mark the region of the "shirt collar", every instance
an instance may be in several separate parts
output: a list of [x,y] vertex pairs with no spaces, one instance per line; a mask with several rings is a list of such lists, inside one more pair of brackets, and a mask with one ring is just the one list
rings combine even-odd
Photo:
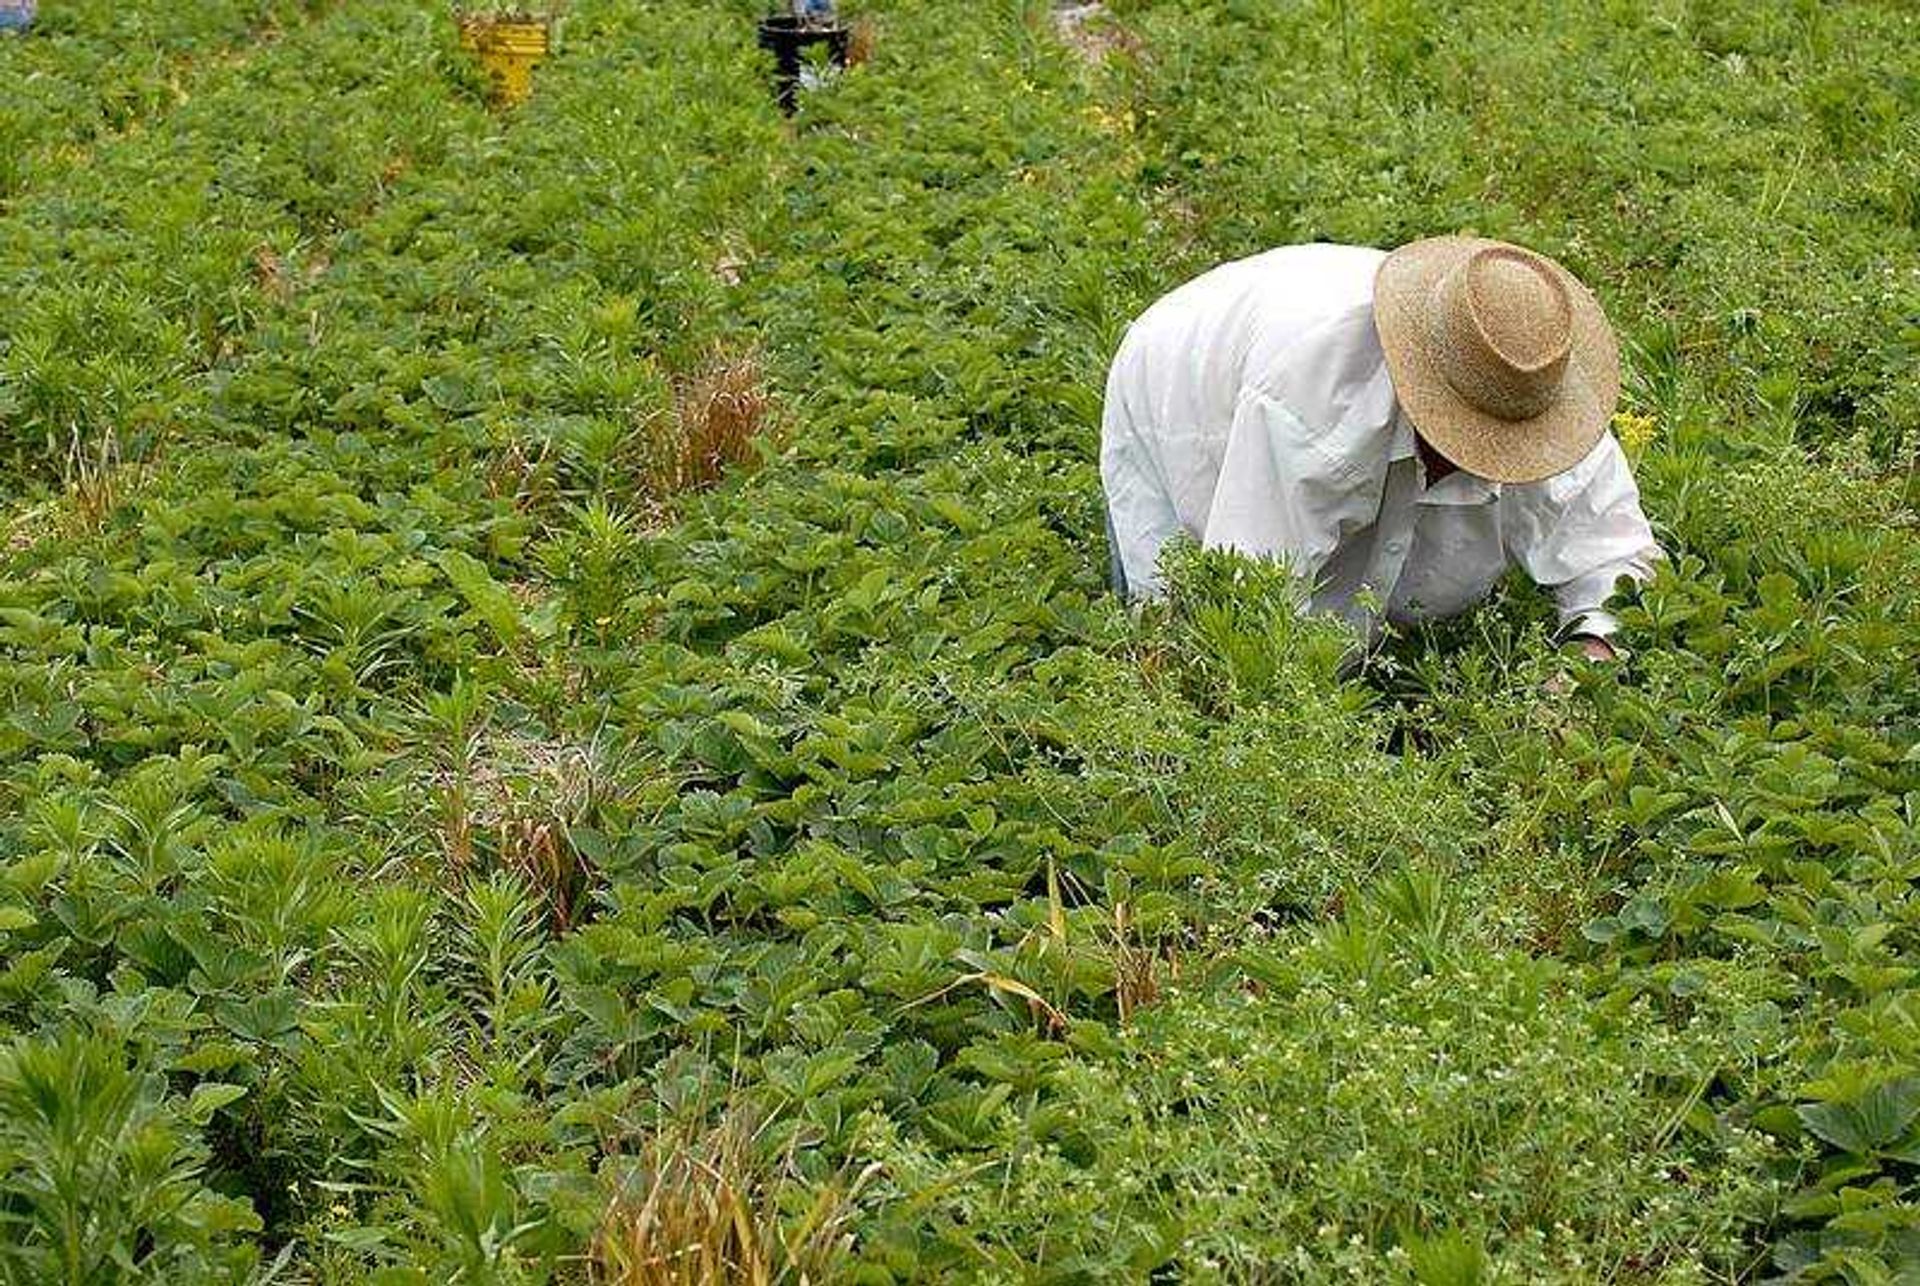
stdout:
[[[1502,491],[1499,483],[1457,469],[1436,484],[1422,487],[1415,503],[1427,505],[1466,506],[1481,504],[1497,498]],[[1417,458],[1414,428],[1403,410],[1396,405],[1394,420],[1394,433],[1389,452],[1389,464]],[[1417,465],[1421,470],[1421,482],[1425,483],[1424,466]]]

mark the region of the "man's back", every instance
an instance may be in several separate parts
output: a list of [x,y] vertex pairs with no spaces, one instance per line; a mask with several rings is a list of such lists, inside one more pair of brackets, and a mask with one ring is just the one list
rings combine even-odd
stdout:
[[1282,247],[1215,267],[1160,298],[1132,324],[1120,351],[1140,361],[1141,390],[1151,389],[1157,405],[1136,407],[1160,424],[1216,425],[1223,433],[1241,388],[1258,385],[1286,349],[1310,341],[1327,328],[1345,326],[1370,331],[1374,278],[1385,252],[1370,247],[1312,244]]
[[[1302,430],[1325,436],[1328,450],[1384,454],[1394,395],[1371,315],[1373,281],[1384,252],[1370,248],[1315,244],[1280,248],[1222,265],[1180,286],[1156,302],[1131,325],[1109,372],[1101,458],[1112,513],[1127,514],[1139,548],[1156,548],[1179,530],[1205,542],[1222,491],[1235,415],[1248,395],[1271,395],[1295,409]],[[1156,581],[1152,566],[1127,568],[1135,587],[1150,593]]]

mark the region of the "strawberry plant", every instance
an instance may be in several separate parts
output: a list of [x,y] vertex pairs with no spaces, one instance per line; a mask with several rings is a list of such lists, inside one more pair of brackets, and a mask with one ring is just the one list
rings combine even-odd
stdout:
[[[874,4],[872,59],[776,113],[745,4],[587,0],[515,113],[489,114],[447,12],[352,0],[312,9],[72,10],[0,58],[64,78],[14,100],[0,230],[0,437],[9,510],[0,568],[0,1214],[7,1280],[646,1281],[698,1249],[824,1279],[1887,1280],[1914,1259],[1917,1106],[1911,1022],[1915,758],[1911,345],[1911,22],[1883,6],[1655,8],[1117,2],[1075,41],[1043,5]],[[1286,239],[1393,240],[1465,226],[1542,245],[1595,281],[1628,339],[1626,430],[1672,566],[1622,606],[1632,657],[1618,674],[1562,665],[1525,586],[1357,667],[1272,568],[1190,553],[1165,607],[1130,615],[1107,595],[1094,447],[1103,367],[1129,317],[1199,265]],[[149,65],[132,28],[177,63],[118,117],[99,105]]]

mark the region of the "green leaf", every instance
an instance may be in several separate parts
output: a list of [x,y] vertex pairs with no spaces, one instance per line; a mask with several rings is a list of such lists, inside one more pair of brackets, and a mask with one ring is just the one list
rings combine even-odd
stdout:
[[275,1043],[297,1031],[298,998],[290,988],[281,988],[249,998],[245,1002],[222,1001],[214,1006],[214,1017],[224,1028],[243,1038],[268,1043]]
[[449,549],[438,552],[434,560],[474,614],[486,624],[503,647],[513,648],[527,633],[518,605],[508,590],[493,578],[483,563],[462,551]]
[[190,1096],[186,1111],[189,1118],[199,1125],[205,1125],[219,1109],[244,1097],[248,1092],[247,1087],[223,1082],[207,1081],[195,1086]]
[[1698,994],[1707,988],[1708,981],[1704,974],[1692,969],[1682,969],[1674,974],[1669,980],[1667,986],[1668,993],[1675,998],[1687,998]]
[[1657,938],[1663,935],[1670,922],[1669,914],[1661,898],[1649,895],[1640,895],[1630,900],[1620,913],[1618,919],[1623,927],[1636,931],[1650,938]]
[[1920,1112],[1920,1077],[1903,1077],[1876,1085],[1854,1101],[1805,1104],[1796,1109],[1800,1120],[1813,1134],[1842,1151],[1864,1154],[1888,1147],[1900,1140]]
[[244,1199],[205,1193],[182,1214],[194,1225],[206,1233],[258,1233],[265,1225],[251,1203]]
[[1623,932],[1623,927],[1615,917],[1603,916],[1588,921],[1582,926],[1581,933],[1587,941],[1601,945],[1609,944],[1619,938]]

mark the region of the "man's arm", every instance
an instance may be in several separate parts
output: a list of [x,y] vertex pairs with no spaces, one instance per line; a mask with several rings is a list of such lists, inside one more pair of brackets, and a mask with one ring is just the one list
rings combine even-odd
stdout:
[[1560,637],[1575,643],[1594,659],[1611,659],[1614,654],[1610,639],[1620,623],[1604,608],[1619,579],[1648,580],[1662,555],[1643,511],[1629,465],[1610,433],[1574,468],[1544,482],[1510,490],[1511,502],[1503,516],[1503,534],[1510,556],[1538,583],[1552,591],[1559,607]]

